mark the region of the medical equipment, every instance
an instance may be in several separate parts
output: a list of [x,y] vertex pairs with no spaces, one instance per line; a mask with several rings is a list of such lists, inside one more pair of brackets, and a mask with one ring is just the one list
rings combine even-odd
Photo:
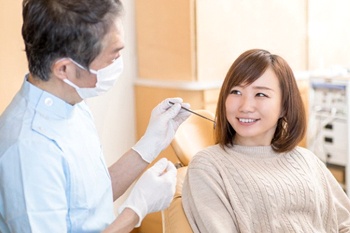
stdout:
[[[204,116],[193,111],[189,109],[185,108],[181,106],[181,109],[185,109],[184,110],[196,115],[210,121],[214,123],[214,129],[215,127],[216,122],[213,120]],[[168,102],[173,105],[174,105],[174,103],[170,101]]]
[[[317,155],[327,166],[342,186],[345,191],[347,187],[350,187],[350,176],[349,161],[350,153],[349,149],[350,129],[348,120],[350,105],[350,76],[338,76],[334,77],[310,77],[310,96],[309,119],[308,130],[307,147]],[[350,192],[347,193],[350,197]]]

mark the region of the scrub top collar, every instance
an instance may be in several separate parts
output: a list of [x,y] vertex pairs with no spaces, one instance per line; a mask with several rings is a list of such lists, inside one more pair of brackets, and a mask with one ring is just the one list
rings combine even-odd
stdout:
[[61,119],[67,119],[72,115],[75,108],[75,104],[74,106],[51,94],[35,86],[28,81],[28,73],[25,77],[25,80],[20,91],[25,98],[28,102],[28,104],[32,106],[37,111],[51,115]]

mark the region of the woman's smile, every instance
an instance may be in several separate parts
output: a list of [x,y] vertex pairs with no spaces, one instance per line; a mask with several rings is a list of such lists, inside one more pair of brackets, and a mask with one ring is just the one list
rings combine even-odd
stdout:
[[259,120],[260,119],[246,118],[236,118],[242,123],[253,123]]

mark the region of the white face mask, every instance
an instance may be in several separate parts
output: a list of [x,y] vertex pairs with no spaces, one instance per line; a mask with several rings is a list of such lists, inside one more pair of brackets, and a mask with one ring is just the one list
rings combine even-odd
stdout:
[[[81,88],[76,85],[68,79],[64,79],[63,81],[69,85],[76,89],[77,92],[82,99],[98,96],[105,93],[106,92],[112,87],[113,87],[123,70],[123,61],[122,56],[120,56],[111,64],[103,68],[96,71],[97,70],[90,69],[90,72],[96,75],[97,79],[96,86],[92,88]],[[79,67],[85,70],[87,69],[83,67],[83,66],[71,59],[71,61]]]

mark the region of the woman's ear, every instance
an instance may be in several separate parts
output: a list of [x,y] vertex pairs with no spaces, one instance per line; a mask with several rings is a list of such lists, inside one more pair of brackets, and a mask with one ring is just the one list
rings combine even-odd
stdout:
[[284,117],[286,112],[284,108],[283,107],[279,116],[279,118],[283,118]]

